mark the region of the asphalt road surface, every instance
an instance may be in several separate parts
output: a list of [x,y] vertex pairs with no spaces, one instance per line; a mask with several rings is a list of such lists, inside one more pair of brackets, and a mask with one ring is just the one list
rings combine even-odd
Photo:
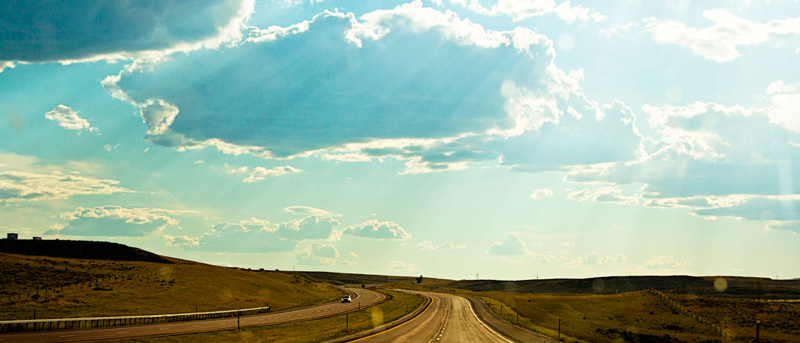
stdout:
[[[12,334],[0,334],[0,342],[70,342],[117,339],[135,337],[166,335],[235,329],[237,325],[237,318],[229,318],[171,323],[136,326],[124,326],[120,327],[78,330],[68,330]],[[356,310],[360,307],[368,307],[381,301],[386,297],[382,293],[361,289],[347,289],[354,294],[352,303],[340,303],[340,300],[322,305],[305,307],[300,309],[283,311],[244,317],[240,318],[240,326],[258,326],[282,324],[326,317]]]
[[513,342],[495,331],[478,318],[469,300],[463,297],[448,294],[421,292],[411,292],[432,298],[430,306],[416,318],[393,328],[367,337],[351,341],[363,343],[410,342],[434,343],[445,342],[488,342],[509,343]]

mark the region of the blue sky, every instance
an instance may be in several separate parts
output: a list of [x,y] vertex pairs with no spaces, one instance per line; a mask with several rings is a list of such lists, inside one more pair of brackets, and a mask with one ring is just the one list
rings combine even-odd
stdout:
[[30,237],[116,241],[174,257],[230,266],[465,278],[514,279],[669,274],[800,277],[800,173],[794,172],[800,149],[800,5],[792,0],[646,2],[635,0],[604,2],[547,0],[305,1],[203,0],[189,8],[181,1],[83,2],[81,6],[63,0],[44,8],[35,2],[12,2],[0,18],[0,231]]

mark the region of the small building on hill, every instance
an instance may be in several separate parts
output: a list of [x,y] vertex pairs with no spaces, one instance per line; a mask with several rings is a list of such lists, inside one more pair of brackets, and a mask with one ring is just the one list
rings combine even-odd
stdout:
[[42,239],[42,237],[36,236],[35,236],[32,238],[35,242],[36,240],[41,241]]
[[7,235],[7,239],[12,240],[17,240],[18,238],[18,234],[16,233],[8,233]]

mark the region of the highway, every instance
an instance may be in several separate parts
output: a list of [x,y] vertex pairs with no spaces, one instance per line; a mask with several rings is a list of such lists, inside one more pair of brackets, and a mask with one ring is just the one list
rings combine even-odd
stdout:
[[407,322],[388,330],[369,336],[351,341],[351,342],[370,343],[406,342],[427,342],[431,343],[450,342],[488,342],[509,343],[514,342],[495,331],[478,318],[469,300],[463,297],[448,294],[408,291],[431,298],[431,305],[417,317]]
[[[237,318],[226,318],[173,323],[78,330],[67,330],[0,335],[0,342],[71,342],[118,339],[136,337],[166,335],[212,331],[224,330],[237,328]],[[353,294],[353,303],[340,303],[340,299],[334,302],[313,306],[240,318],[240,326],[256,326],[273,325],[321,318],[353,311],[376,304],[385,299],[385,295],[370,290],[353,288],[347,290]]]

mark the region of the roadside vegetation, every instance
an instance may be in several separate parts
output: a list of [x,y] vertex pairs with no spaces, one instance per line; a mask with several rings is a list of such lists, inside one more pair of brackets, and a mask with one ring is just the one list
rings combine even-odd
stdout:
[[91,260],[0,254],[0,282],[3,286],[0,292],[0,320],[33,319],[34,311],[37,319],[52,318],[139,315],[214,311],[269,306],[276,310],[327,302],[338,299],[342,291],[329,283],[312,281],[304,277],[282,272],[221,267],[177,260],[171,264],[143,262]]
[[797,300],[779,301],[760,301],[751,296],[742,298],[687,295],[641,291],[613,294],[592,295],[586,294],[556,294],[501,292],[480,292],[450,288],[446,284],[422,286],[407,282],[392,284],[392,287],[449,293],[482,298],[496,314],[500,315],[507,321],[553,338],[557,338],[561,318],[560,339],[566,342],[615,343],[626,342],[681,343],[704,343],[727,342],[726,333],[738,341],[752,341],[755,336],[755,319],[761,319],[760,334],[761,342],[780,343],[798,342],[800,338],[800,304]]
[[[222,343],[229,342],[267,342],[274,343],[319,342],[370,329],[395,320],[413,311],[423,304],[424,300],[421,296],[400,292],[381,290],[393,298],[383,303],[344,315],[339,315],[327,318],[287,324],[259,327],[251,327],[243,328],[239,331],[233,330],[160,337],[148,337],[117,341],[125,343],[144,342],[169,343],[200,342]],[[349,321],[349,332],[347,329]]]
[[690,295],[670,295],[671,299],[675,300],[679,305],[701,317],[711,318],[729,328],[736,337],[753,337],[755,329],[755,321],[760,319],[760,337],[762,342],[800,342],[800,304],[797,300],[781,301],[758,301],[709,297],[702,297]]

